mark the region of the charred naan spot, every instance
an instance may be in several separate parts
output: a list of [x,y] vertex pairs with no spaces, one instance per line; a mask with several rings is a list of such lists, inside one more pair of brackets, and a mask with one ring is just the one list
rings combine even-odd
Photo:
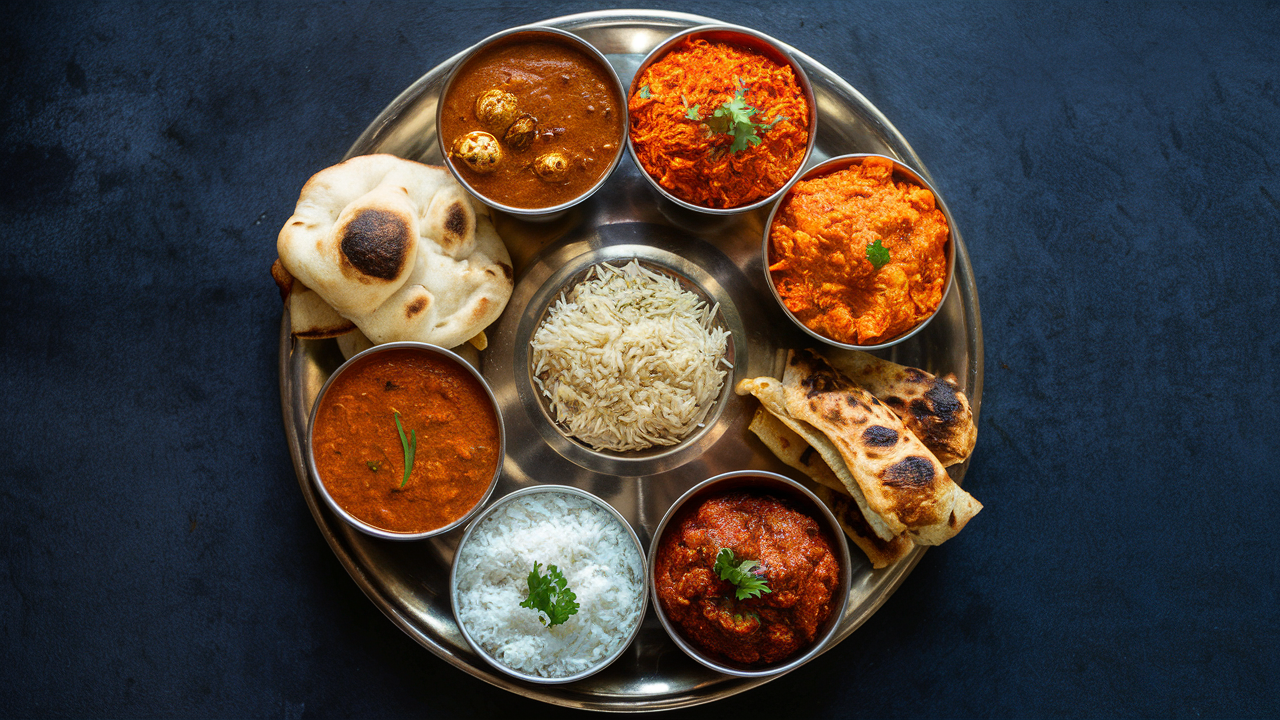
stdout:
[[850,395],[846,397],[847,404],[851,407],[858,407],[862,404],[854,396]]
[[894,429],[879,425],[873,425],[866,428],[862,435],[862,442],[869,447],[889,447],[894,445],[898,442],[899,434]]
[[365,275],[384,280],[392,280],[398,276],[405,265],[410,239],[409,229],[395,213],[379,210],[367,210],[357,214],[346,226],[340,247],[343,254],[355,269]]
[[934,412],[940,420],[949,421],[962,411],[963,406],[954,388],[942,382],[937,382],[926,392],[925,397],[932,406]]
[[931,410],[928,404],[923,399],[916,399],[911,401],[908,411],[910,415],[922,421],[930,420]]
[[954,511],[952,511],[949,516],[948,523],[949,527],[955,527],[957,521],[956,516]]
[[831,409],[823,413],[823,417],[834,425],[839,426],[843,426],[847,424],[847,420],[841,412],[835,409]]
[[406,318],[411,319],[416,315],[425,310],[428,304],[428,300],[424,297],[418,297],[405,306],[405,310]]
[[512,280],[514,275],[512,267],[504,263],[499,263],[499,265],[502,269],[505,275],[508,280]]
[[931,484],[934,478],[934,466],[928,459],[918,456],[909,456],[885,469],[884,483],[893,487],[912,488],[926,487]]
[[884,399],[885,403],[892,408],[902,408],[904,405],[904,401],[902,398],[895,396],[890,396]]
[[444,224],[444,229],[446,233],[459,238],[463,238],[469,234],[469,230],[466,212],[460,202],[454,202],[447,208]]

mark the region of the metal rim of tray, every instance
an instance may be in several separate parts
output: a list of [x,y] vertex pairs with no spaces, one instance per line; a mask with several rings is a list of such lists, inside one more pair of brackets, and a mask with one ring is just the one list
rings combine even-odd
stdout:
[[[508,308],[491,330],[490,346],[478,364],[498,397],[510,437],[529,437],[529,443],[510,442],[502,479],[490,502],[522,487],[546,483],[583,486],[621,511],[645,543],[668,503],[698,481],[727,470],[753,468],[804,478],[772,457],[745,429],[754,400],[732,396],[700,438],[696,449],[658,463],[593,464],[555,450],[538,424],[537,398],[520,397],[519,367],[516,337],[543,308],[526,304],[547,294],[544,287],[563,266],[645,255],[651,260],[702,269],[706,294],[729,299],[730,313],[743,315],[744,338],[735,338],[740,363],[726,382],[775,371],[782,348],[813,345],[800,331],[791,331],[760,278],[759,239],[769,207],[729,219],[696,215],[658,197],[628,157],[594,199],[552,222],[532,223],[497,214],[493,219],[511,250],[518,283]],[[287,310],[281,324],[279,366],[284,427],[302,494],[326,542],[359,587],[389,619],[432,653],[467,673],[522,696],[562,706],[605,711],[646,711],[692,706],[736,694],[771,680],[717,675],[687,659],[663,631],[651,608],[632,647],[604,673],[569,685],[533,685],[502,676],[471,651],[454,622],[448,590],[452,552],[465,528],[423,543],[390,543],[370,538],[345,525],[320,499],[305,462],[306,421],[315,395],[342,358],[333,340],[293,340]],[[976,422],[982,398],[983,357],[981,324],[973,269],[958,228],[952,227],[957,262],[954,285],[931,326],[918,337],[877,355],[939,374],[953,373],[971,401]],[[854,152],[875,152],[902,159],[934,183],[926,167],[893,125],[852,86],[813,59],[779,41],[809,73],[823,118],[809,167],[831,156]],[[438,65],[395,98],[354,143],[346,157],[385,151],[436,165],[442,164],[435,135],[435,105],[441,83],[465,50]],[[619,10],[582,13],[538,22],[577,34],[600,48],[626,83],[647,51],[674,32],[719,20],[684,13]],[[875,572],[855,550],[853,587],[840,628],[830,647],[847,637],[882,605],[920,560],[924,548],[918,548],[895,566]],[[968,462],[948,469],[957,482],[963,478]]]

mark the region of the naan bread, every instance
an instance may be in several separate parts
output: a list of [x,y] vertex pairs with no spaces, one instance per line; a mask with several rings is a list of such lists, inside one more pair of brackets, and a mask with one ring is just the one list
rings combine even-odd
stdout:
[[315,292],[341,316],[350,320],[375,344],[409,339],[452,348],[475,336],[499,316],[514,289],[509,254],[490,222],[446,170],[387,155],[360,156],[315,174],[304,186],[294,213],[279,233],[277,247],[282,266],[298,281]]
[[860,351],[850,351],[846,353],[827,353],[826,358],[836,369],[890,407],[945,467],[962,462],[970,456],[976,443],[977,429],[970,404],[964,393],[957,388],[953,378],[938,378],[919,369],[903,366]]
[[[782,384],[785,409],[792,417],[809,423],[834,443],[869,508],[895,535],[905,531],[917,545],[937,545],[954,536],[982,508],[980,504],[952,481],[941,464],[886,406],[844,376],[813,351],[803,350],[789,353]],[[856,499],[855,487],[849,487]]]
[[271,273],[276,282],[289,311],[292,336],[305,339],[317,339],[338,337],[353,331],[355,327],[354,323],[340,315],[315,292],[298,281],[286,270],[278,258],[271,267]]
[[876,570],[887,567],[906,555],[915,546],[904,534],[887,541],[877,536],[864,515],[843,484],[817,451],[778,418],[760,406],[748,428],[784,463],[803,472],[820,485],[816,493],[833,513],[849,538],[866,554]]

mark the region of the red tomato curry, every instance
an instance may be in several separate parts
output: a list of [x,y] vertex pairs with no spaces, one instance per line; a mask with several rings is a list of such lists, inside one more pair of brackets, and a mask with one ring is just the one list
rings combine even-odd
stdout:
[[[839,603],[840,567],[829,538],[817,521],[774,496],[745,492],[733,492],[710,498],[666,531],[654,562],[658,602],[685,639],[712,657],[747,665],[772,664],[792,656],[815,640],[817,633]],[[759,565],[752,571],[766,580],[771,592],[738,601],[734,584],[721,578],[713,569],[720,549],[731,549],[737,560],[756,560]]]

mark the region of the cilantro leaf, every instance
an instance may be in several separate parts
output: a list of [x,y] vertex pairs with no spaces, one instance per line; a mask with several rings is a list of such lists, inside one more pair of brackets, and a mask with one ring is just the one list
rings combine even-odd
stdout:
[[539,618],[547,626],[552,626],[566,622],[570,617],[578,612],[579,605],[576,601],[576,596],[567,586],[567,581],[555,564],[547,566],[547,576],[540,574],[540,563],[536,562],[527,579],[529,592],[525,601],[519,605],[545,614]]
[[759,133],[766,132],[779,122],[788,119],[786,116],[778,116],[768,123],[757,123],[751,119],[759,111],[754,107],[747,104],[745,98],[746,87],[740,82],[733,99],[716,108],[713,115],[704,119],[695,115],[696,105],[688,114],[688,119],[701,120],[714,134],[728,134],[734,138],[729,148],[730,152],[736,153],[762,143]]
[[643,99],[647,99],[651,98],[651,94],[650,90],[649,85],[643,85],[638,92],[639,97]]
[[736,596],[739,601],[752,597],[758,597],[763,593],[771,593],[766,580],[763,576],[750,572],[758,565],[758,561],[748,560],[738,563],[731,549],[724,548],[719,551],[713,569],[722,579],[731,582],[737,587]]
[[699,111],[699,105],[695,105],[687,109],[686,118],[697,121],[703,120]]
[[874,242],[867,245],[866,250],[866,258],[874,267],[877,270],[890,262],[891,258],[889,249],[883,246],[880,238],[876,238]]

